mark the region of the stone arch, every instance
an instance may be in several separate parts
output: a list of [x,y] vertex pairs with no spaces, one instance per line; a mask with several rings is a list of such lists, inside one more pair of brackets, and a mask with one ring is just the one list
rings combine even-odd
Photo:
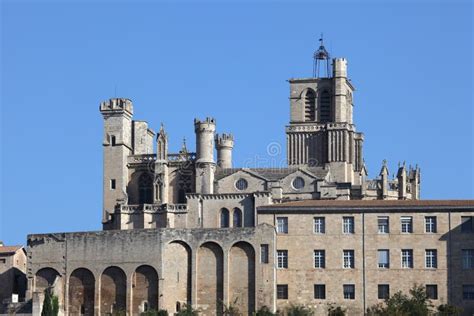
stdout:
[[113,313],[126,311],[126,286],[127,282],[126,275],[122,269],[116,266],[112,266],[105,269],[101,276],[100,299],[100,308],[101,314]]
[[224,278],[223,271],[223,250],[216,242],[206,242],[199,247],[197,255],[197,300],[198,306],[202,309],[204,314],[209,315],[220,315],[222,312],[222,305],[220,304],[223,300],[223,282]]
[[132,279],[132,287],[133,291],[132,300],[132,311],[133,315],[138,315],[149,310],[158,310],[158,275],[156,271],[153,267],[146,265],[142,265],[137,268],[134,273]]
[[78,268],[72,272],[69,278],[69,306],[68,310],[70,315],[94,315],[95,289],[95,278],[93,274],[90,270],[83,268]]
[[223,228],[228,228],[230,225],[230,213],[228,209],[226,208],[222,208],[220,211],[220,227]]
[[255,251],[252,245],[246,242],[241,241],[236,243],[231,247],[229,259],[229,302],[235,305],[243,315],[251,315],[255,310]]
[[233,209],[233,227],[243,227],[243,215],[242,211],[238,208],[237,207]]
[[191,257],[192,251],[190,246],[184,242],[179,240],[175,240],[168,243],[165,248],[163,261],[165,277],[164,302],[164,308],[171,312],[172,311],[179,311],[179,308],[185,304],[191,304],[191,279],[192,275],[191,264]]
[[58,297],[60,310],[63,308],[64,300],[63,295],[64,297],[64,290],[63,279],[58,271],[53,268],[48,267],[40,269],[36,272],[35,277],[35,291],[44,294],[46,289],[50,289],[54,295]]

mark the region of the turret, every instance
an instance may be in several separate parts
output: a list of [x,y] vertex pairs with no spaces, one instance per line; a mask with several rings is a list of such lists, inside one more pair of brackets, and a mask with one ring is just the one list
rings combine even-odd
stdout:
[[380,173],[382,189],[382,199],[386,199],[388,196],[388,178],[389,174],[386,160],[383,160],[382,167]]
[[127,203],[126,187],[128,183],[128,178],[127,157],[133,153],[132,142],[132,123],[133,107],[132,103],[129,99],[121,98],[113,98],[101,103],[99,108],[104,120],[103,155],[103,217],[104,229],[112,228],[105,224],[110,220],[110,216],[113,212],[117,203]]
[[400,168],[400,165],[397,173],[398,185],[398,199],[401,200],[405,200],[407,197],[407,189],[406,191],[407,183],[407,176],[405,166],[405,161]]
[[420,168],[416,165],[414,169],[410,167],[409,176],[409,180],[411,187],[412,200],[416,200],[420,199],[420,187],[421,175]]
[[234,139],[232,134],[226,134],[224,133],[220,135],[216,134],[215,140],[215,144],[217,152],[217,165],[222,168],[232,168],[232,152],[234,145]]
[[157,204],[161,204],[168,203],[169,186],[168,165],[168,137],[163,125],[162,123],[157,138],[157,152],[154,171],[155,173],[155,190],[156,194],[153,201]]
[[349,83],[347,76],[347,60],[344,58],[334,58],[333,61],[333,74],[334,96],[334,122],[344,122],[352,124],[352,99],[353,87]]
[[194,122],[196,137],[196,193],[209,194],[213,194],[213,188],[215,168],[214,155],[214,135],[216,127],[215,120],[212,118],[208,117],[203,121],[195,118]]
[[208,117],[203,121],[196,119],[194,121],[195,130],[196,138],[196,161],[199,163],[214,163],[214,156],[213,152],[214,148],[214,135],[216,127],[214,118]]

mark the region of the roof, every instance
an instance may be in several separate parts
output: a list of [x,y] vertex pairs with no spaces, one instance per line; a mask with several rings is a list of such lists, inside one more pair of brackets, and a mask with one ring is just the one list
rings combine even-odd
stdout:
[[20,249],[23,247],[21,246],[0,246],[0,254],[11,254],[15,253]]
[[258,207],[258,210],[276,211],[277,210],[313,210],[330,209],[334,210],[351,209],[355,210],[366,209],[415,209],[419,208],[428,209],[444,209],[448,208],[452,209],[461,208],[474,209],[474,200],[300,200],[277,204],[267,205]]
[[301,168],[295,167],[293,168],[241,168],[217,169],[215,175],[215,179],[219,180],[226,177],[239,171],[246,171],[257,176],[259,176],[269,181],[276,181],[282,179],[291,174],[299,170],[308,172],[313,175],[318,179],[322,179],[326,177],[329,171],[320,167],[315,167]]

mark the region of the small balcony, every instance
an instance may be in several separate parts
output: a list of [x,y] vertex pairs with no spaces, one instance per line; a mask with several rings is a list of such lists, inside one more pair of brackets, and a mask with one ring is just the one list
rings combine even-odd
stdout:
[[120,205],[118,209],[121,213],[187,213],[188,209],[187,204],[138,204],[136,205]]

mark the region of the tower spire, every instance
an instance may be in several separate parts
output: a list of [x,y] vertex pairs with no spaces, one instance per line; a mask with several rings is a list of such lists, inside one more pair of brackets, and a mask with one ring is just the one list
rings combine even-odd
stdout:
[[323,33],[321,33],[321,35],[319,39],[320,45],[318,49],[314,52],[313,57],[313,77],[318,78],[322,77],[325,75],[323,74],[319,74],[323,71],[322,69],[325,65],[326,71],[325,77],[330,77],[330,56],[324,45]]

